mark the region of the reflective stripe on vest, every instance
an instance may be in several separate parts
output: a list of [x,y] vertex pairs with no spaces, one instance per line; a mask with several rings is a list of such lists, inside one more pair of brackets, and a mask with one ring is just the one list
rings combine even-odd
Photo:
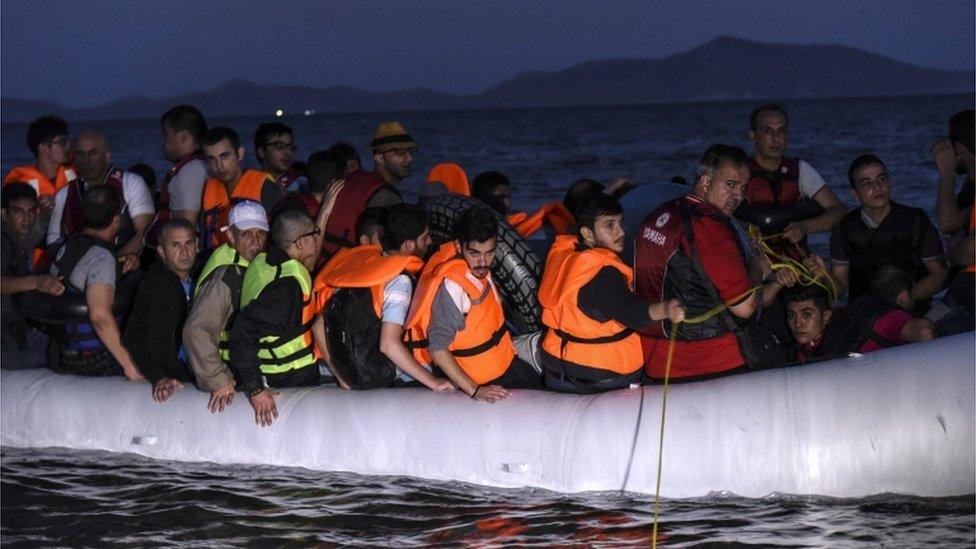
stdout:
[[644,360],[639,336],[622,324],[613,320],[599,322],[586,315],[578,306],[579,292],[587,284],[605,267],[613,267],[623,275],[629,285],[633,284],[633,270],[621,262],[616,253],[606,249],[586,249],[577,251],[578,241],[576,236],[565,235],[557,237],[549,252],[539,290],[539,298],[542,309],[542,322],[549,328],[543,338],[541,346],[549,355],[582,366],[624,374],[632,373],[643,366]]
[[[228,242],[218,247],[212,254],[204,266],[199,276],[194,292],[195,299],[203,284],[209,281],[215,271],[224,266],[236,266],[246,269],[249,263],[247,259],[240,255]],[[218,352],[222,361],[229,363],[229,327],[235,315],[231,315],[218,336]],[[232,296],[236,293],[232,290]],[[239,305],[234,303],[235,308]]]
[[281,278],[292,277],[299,283],[302,294],[302,318],[281,334],[267,335],[260,338],[260,347],[258,357],[261,363],[260,368],[263,374],[278,374],[309,366],[315,363],[314,348],[311,332],[311,326],[314,319],[311,278],[305,267],[296,260],[290,259],[279,265],[271,265],[267,263],[267,253],[260,253],[249,265],[243,280],[241,299],[241,310],[257,298],[268,284]]

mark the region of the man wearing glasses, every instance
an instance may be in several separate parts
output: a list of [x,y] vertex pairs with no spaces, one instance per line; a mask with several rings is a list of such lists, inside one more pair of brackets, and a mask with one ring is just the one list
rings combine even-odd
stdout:
[[294,142],[292,128],[280,122],[268,122],[258,125],[254,138],[255,154],[263,169],[267,173],[276,181],[283,193],[298,191],[307,185],[304,174],[293,168],[294,152],[297,147]]
[[269,426],[277,416],[274,388],[318,385],[320,376],[312,335],[312,323],[316,319],[310,270],[314,268],[321,250],[323,227],[335,204],[335,198],[343,184],[337,184],[330,192],[314,224],[304,211],[291,210],[282,212],[275,216],[271,229],[271,244],[267,253],[260,253],[250,263],[244,275],[240,299],[240,309],[233,323],[229,337],[230,367],[235,369],[254,410],[256,423],[262,426]]
[[35,158],[34,165],[14,167],[4,178],[4,184],[19,182],[27,183],[34,188],[39,197],[38,204],[48,214],[54,205],[53,197],[56,192],[77,177],[69,162],[68,124],[62,119],[56,116],[44,116],[34,120],[28,127],[27,136],[27,144]]

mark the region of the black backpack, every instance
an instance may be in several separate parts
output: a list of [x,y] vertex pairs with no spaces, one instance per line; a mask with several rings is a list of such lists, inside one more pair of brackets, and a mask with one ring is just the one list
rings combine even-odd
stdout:
[[322,314],[326,325],[326,334],[333,370],[353,389],[369,389],[391,387],[396,377],[396,367],[380,350],[381,321],[374,312],[371,292],[369,288],[341,288],[334,293]]

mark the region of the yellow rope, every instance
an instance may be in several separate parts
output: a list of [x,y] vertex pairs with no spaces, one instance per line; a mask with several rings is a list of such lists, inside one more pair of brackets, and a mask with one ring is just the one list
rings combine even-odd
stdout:
[[661,417],[659,437],[659,447],[654,504],[652,539],[652,548],[656,549],[659,519],[660,501],[659,497],[662,472],[664,429],[670,373],[678,329],[680,324],[696,324],[704,322],[721,313],[731,305],[740,302],[751,294],[761,289],[762,285],[758,285],[737,296],[712,308],[700,315],[690,318],[678,323],[673,323],[669,339],[669,344],[665,368],[665,374],[663,384]]

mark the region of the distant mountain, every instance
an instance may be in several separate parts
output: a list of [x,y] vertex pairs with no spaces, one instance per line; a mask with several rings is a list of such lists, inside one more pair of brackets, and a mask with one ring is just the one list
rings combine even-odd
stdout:
[[264,85],[236,79],[211,90],[158,99],[126,97],[91,108],[71,109],[45,101],[3,98],[0,115],[4,121],[27,121],[41,114],[58,113],[71,119],[155,118],[171,106],[182,103],[194,104],[209,116],[269,114],[279,108],[290,114],[310,110],[317,112],[365,112],[636,104],[691,101],[940,94],[974,92],[975,71],[947,71],[922,68],[855,48],[836,45],[808,45],[774,44],[728,37],[720,37],[686,52],[657,59],[619,59],[590,61],[555,72],[527,72],[500,83],[476,95],[455,95],[419,87],[393,92],[371,92],[353,88]]

